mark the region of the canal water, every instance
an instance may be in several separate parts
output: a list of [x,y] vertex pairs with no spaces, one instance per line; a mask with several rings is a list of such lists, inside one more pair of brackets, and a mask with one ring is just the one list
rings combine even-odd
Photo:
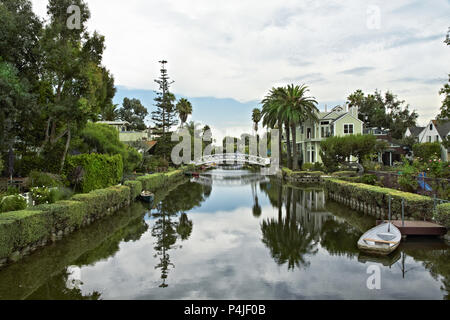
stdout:
[[[448,245],[439,239],[410,238],[402,243],[398,250],[386,258],[378,258],[359,253],[356,243],[361,234],[375,224],[374,219],[326,199],[326,194],[320,186],[292,187],[248,171],[216,169],[196,179],[184,181],[157,195],[153,207],[137,203],[113,216],[98,222],[0,271],[0,299],[260,299],[449,299],[450,279],[450,253]],[[373,284],[373,270],[379,270],[379,289],[369,289],[367,283]]]

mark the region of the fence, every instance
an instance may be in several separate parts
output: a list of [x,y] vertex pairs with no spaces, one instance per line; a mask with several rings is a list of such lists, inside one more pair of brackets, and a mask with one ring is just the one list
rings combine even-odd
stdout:
[[[429,191],[419,185],[415,193],[422,195],[433,197],[448,197],[448,191],[450,184],[450,179],[440,178],[432,178],[428,177],[418,176],[417,179],[418,182],[423,182],[423,185],[427,184],[431,187],[432,191]],[[383,185],[389,188],[398,189],[401,187],[398,183],[398,177],[402,175],[394,172],[378,171],[368,171],[367,173],[376,175],[379,179],[383,176]],[[440,199],[443,201],[447,201],[448,200]],[[438,193],[441,192],[441,194]]]

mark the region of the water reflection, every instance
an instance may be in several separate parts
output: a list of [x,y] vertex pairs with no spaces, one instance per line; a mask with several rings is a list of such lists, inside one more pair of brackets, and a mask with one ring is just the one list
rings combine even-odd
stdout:
[[[375,220],[342,205],[328,200],[320,186],[297,188],[247,172],[242,183],[234,171],[230,179],[222,177],[223,172],[219,171],[217,181],[213,170],[209,175],[211,183],[203,181],[182,182],[156,194],[155,206],[151,208],[138,204],[76,233],[60,242],[0,271],[0,299],[252,299],[449,299],[450,271],[448,244],[438,239],[407,239],[393,255],[385,257],[368,256],[359,252],[356,243],[361,234],[375,224]],[[380,266],[382,271],[382,290],[367,290],[367,267],[374,264]]]
[[166,282],[171,268],[175,268],[175,266],[171,261],[169,251],[179,248],[183,248],[180,245],[176,246],[177,240],[187,241],[192,233],[193,229],[193,221],[189,219],[186,212],[198,206],[208,198],[212,191],[211,185],[207,185],[189,182],[168,193],[165,198],[155,205],[155,209],[152,210],[150,216],[154,220],[151,234],[156,240],[154,248],[155,252],[154,257],[159,258],[159,262],[154,269],[160,269],[162,282],[158,287],[163,288],[169,287]]

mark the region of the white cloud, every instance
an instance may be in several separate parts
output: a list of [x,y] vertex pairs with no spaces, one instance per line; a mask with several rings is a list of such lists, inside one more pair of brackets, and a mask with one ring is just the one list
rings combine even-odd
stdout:
[[[431,79],[446,79],[450,68],[449,49],[443,43],[449,24],[450,6],[447,0],[435,0],[432,5],[425,5],[420,1],[374,1],[370,4],[380,8],[380,29],[367,29],[367,4],[355,0],[301,1],[208,1],[154,0],[150,1],[88,0],[91,13],[90,30],[98,30],[106,36],[105,65],[115,74],[116,84],[134,88],[155,89],[154,78],[158,77],[159,67],[157,61],[163,58],[169,61],[169,74],[176,82],[173,86],[173,92],[192,97],[207,96],[220,98],[229,97],[241,101],[260,100],[272,86],[292,81],[305,82],[310,85],[311,93],[320,101],[342,101],[357,88],[372,92],[376,89],[393,91],[419,111],[423,122],[437,113],[441,103],[438,91],[442,84]],[[33,0],[37,12],[44,16],[46,0]],[[417,81],[394,81],[408,78],[421,79]],[[346,70],[365,70],[351,75]]]

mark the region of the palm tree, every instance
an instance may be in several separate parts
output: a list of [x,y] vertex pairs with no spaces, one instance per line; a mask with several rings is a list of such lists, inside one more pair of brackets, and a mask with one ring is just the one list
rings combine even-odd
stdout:
[[254,127],[257,134],[258,131],[258,124],[261,120],[262,115],[260,110],[258,108],[254,108],[252,112],[252,120],[254,123]]
[[261,102],[263,106],[261,114],[263,122],[263,126],[271,129],[278,128],[279,130],[278,140],[279,148],[279,165],[282,166],[282,122],[279,111],[279,104],[276,97],[278,91],[283,88],[273,88],[266,97]]
[[291,84],[279,91],[277,95],[277,100],[280,106],[280,112],[286,128],[288,148],[288,154],[290,151],[289,130],[292,134],[293,150],[293,164],[291,168],[294,170],[298,170],[298,155],[296,139],[297,133],[296,135],[298,125],[309,119],[314,122],[318,122],[318,113],[319,111],[316,106],[318,102],[312,97],[305,96],[309,90],[307,86],[304,85],[300,86]]
[[181,122],[181,126],[182,128],[184,124],[187,120],[188,116],[192,114],[192,105],[187,99],[183,98],[181,98],[177,104],[176,107],[176,109],[179,115]]
[[101,117],[102,121],[116,121],[119,117],[118,104],[113,104],[109,103],[111,104],[107,104],[101,113]]

